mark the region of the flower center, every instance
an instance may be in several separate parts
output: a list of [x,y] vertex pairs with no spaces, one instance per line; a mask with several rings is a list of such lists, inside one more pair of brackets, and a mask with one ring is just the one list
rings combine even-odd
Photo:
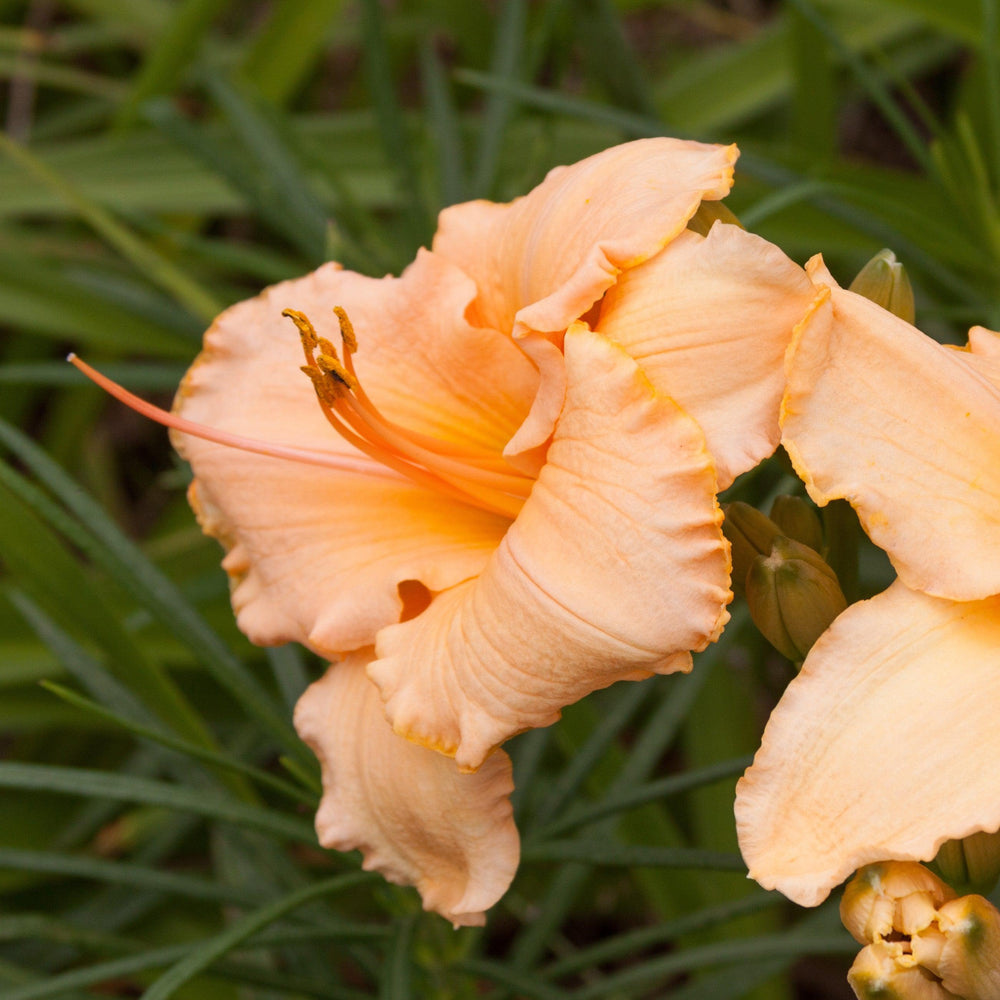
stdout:
[[285,309],[282,314],[292,320],[299,332],[306,363],[301,369],[311,380],[322,412],[337,433],[364,454],[422,486],[448,493],[464,501],[513,518],[517,515],[533,484],[533,480],[510,469],[500,456],[485,455],[396,424],[379,411],[362,386],[353,363],[357,340],[350,320],[342,307],[334,307],[341,328],[342,360],[333,344],[319,335],[306,315],[293,309]]
[[399,480],[401,476],[423,487],[455,497],[461,501],[510,518],[516,517],[533,485],[533,478],[513,472],[500,455],[488,455],[405,428],[386,418],[371,401],[357,377],[352,356],[358,344],[345,310],[336,306],[343,347],[343,362],[331,342],[319,336],[306,315],[288,308],[282,313],[296,323],[307,363],[301,368],[312,382],[322,413],[340,436],[363,454],[345,455],[317,449],[250,438],[194,422],[142,400],[70,353],[67,360],[112,396],[148,418],[182,433],[248,452],[368,476]]

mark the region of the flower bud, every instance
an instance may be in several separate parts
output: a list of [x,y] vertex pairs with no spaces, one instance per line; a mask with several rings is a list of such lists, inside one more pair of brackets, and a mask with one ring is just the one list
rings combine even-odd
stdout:
[[814,549],[780,535],[773,540],[769,555],[756,557],[746,578],[746,593],[751,616],[760,631],[778,650],[793,661],[802,661],[815,641],[847,605],[835,574]]
[[938,964],[935,971],[946,988],[968,1000],[996,1000],[1000,995],[1000,913],[984,896],[968,895],[944,904],[938,912],[938,923],[945,940]]
[[915,308],[913,290],[903,264],[899,263],[891,250],[883,249],[873,257],[861,270],[849,286],[849,290],[865,297],[907,322],[913,324],[915,320]]
[[775,498],[770,511],[770,518],[778,527],[784,535],[809,547],[819,553],[823,549],[823,530],[821,521],[814,507],[803,498],[791,495],[780,495]]
[[955,898],[954,892],[924,866],[911,862],[888,862],[862,867],[845,889],[841,905],[841,919],[854,938],[867,946],[858,954],[847,979],[859,1000],[898,998],[902,1000],[946,1000],[997,1000],[1000,996],[1000,912],[981,896],[974,895]]
[[688,222],[687,228],[702,236],[707,236],[712,226],[716,221],[726,224],[732,224],[744,228],[735,214],[720,201],[703,201],[694,215]]
[[939,981],[930,977],[920,966],[901,961],[903,948],[900,944],[880,941],[862,948],[848,973],[848,982],[859,1000],[963,1000],[944,988]]
[[1000,831],[991,833],[978,832],[959,840],[948,841],[942,845],[932,864],[948,883],[967,892],[989,893],[995,887],[1000,876]]
[[781,535],[781,531],[775,523],[755,508],[741,501],[735,501],[724,508],[725,518],[722,530],[731,545],[733,591],[743,592],[747,575],[757,556],[770,554],[774,539]]

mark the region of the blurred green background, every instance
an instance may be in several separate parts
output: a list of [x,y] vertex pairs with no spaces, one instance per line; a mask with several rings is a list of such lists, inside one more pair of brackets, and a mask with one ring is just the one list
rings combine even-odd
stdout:
[[[479,196],[505,200],[528,191],[550,168],[634,137],[663,134],[739,144],[743,152],[730,208],[801,263],[820,250],[843,284],[883,245],[906,263],[917,290],[918,323],[940,339],[957,342],[971,322],[1000,326],[1000,40],[997,4],[983,0],[422,0],[0,0],[0,447],[0,997],[53,998],[493,998],[842,1000],[851,996],[842,976],[855,950],[830,906],[806,913],[748,883],[734,841],[731,791],[792,668],[749,627],[744,607],[692,675],[617,686],[569,709],[560,725],[512,741],[524,859],[519,877],[484,929],[459,931],[420,910],[417,895],[358,872],[358,857],[320,851],[312,833],[318,769],[289,726],[293,702],[322,666],[298,648],[255,650],[235,631],[217,544],[201,537],[182,495],[188,475],[160,430],[105,397],[62,360],[71,348],[135,391],[166,405],[210,320],[223,306],[333,258],[369,275],[398,272],[431,237],[440,207]],[[777,458],[735,486],[732,495],[760,506],[798,486]],[[863,559],[859,593],[886,583],[884,563]]]

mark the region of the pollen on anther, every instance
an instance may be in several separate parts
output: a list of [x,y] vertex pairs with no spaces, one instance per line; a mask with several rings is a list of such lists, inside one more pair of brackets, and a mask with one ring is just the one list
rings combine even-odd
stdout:
[[339,321],[341,335],[345,351],[352,354],[357,350],[357,339],[351,322],[345,310],[340,306],[335,306],[333,310]]
[[312,324],[306,315],[296,310],[289,308],[282,310],[282,316],[292,319],[299,332],[304,346],[308,349],[315,349],[319,344],[319,338]]

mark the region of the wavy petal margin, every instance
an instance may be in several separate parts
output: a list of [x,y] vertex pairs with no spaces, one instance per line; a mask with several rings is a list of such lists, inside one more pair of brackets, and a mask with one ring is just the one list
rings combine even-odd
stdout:
[[365,675],[365,667],[373,652],[368,648],[329,668],[324,677],[309,687],[296,706],[295,725],[302,739],[313,749],[322,764],[324,793],[316,818],[317,833],[323,846],[343,851],[360,849],[365,870],[377,870],[394,883],[415,886],[422,896],[425,908],[439,913],[455,925],[483,925],[486,911],[505,893],[516,872],[519,858],[519,840],[509,799],[513,787],[510,760],[503,752],[494,753],[476,774],[461,774],[451,760],[397,737],[384,718],[378,692]]
[[623,273],[603,299],[597,329],[621,344],[638,363],[657,389],[675,399],[701,426],[717,468],[720,489],[725,489],[735,478],[773,453],[779,441],[778,409],[785,386],[782,362],[794,329],[818,294],[803,270],[772,244],[735,226],[716,223],[705,238],[686,230],[653,259]]
[[[339,329],[332,307],[343,306],[353,321],[360,345],[354,360],[366,391],[387,416],[410,428],[496,457],[527,411],[538,383],[534,368],[507,336],[470,326],[463,317],[476,289],[456,267],[424,251],[400,278],[370,279],[329,264],[304,278],[279,284],[221,314],[206,336],[204,350],[183,382],[174,408],[183,417],[225,431],[339,455],[357,456],[323,417],[309,381],[298,369],[304,359],[295,327],[280,312],[292,307],[308,315],[321,335],[339,345]],[[224,543],[239,627],[258,644],[303,641],[328,658],[373,642],[378,629],[399,619],[404,607],[398,588],[415,580],[434,592],[479,574],[510,521],[400,478],[377,465],[372,473],[320,468],[248,453],[174,432],[174,442],[196,473],[190,498],[204,529]]]
[[796,331],[787,358],[788,385],[782,408],[782,440],[813,499],[820,504],[845,497],[855,508],[868,535],[888,553],[901,579],[911,588],[954,600],[976,600],[1000,592],[1000,405],[995,346],[978,327],[971,352],[944,347],[866,299],[838,288],[817,257],[807,267],[824,294]]
[[1000,828],[1000,787],[992,762],[1000,758],[1000,729],[996,722],[1000,693],[1000,597],[966,603],[935,598],[910,590],[898,580],[885,593],[847,609],[817,642],[771,716],[753,764],[737,785],[736,818],[741,849],[753,879],[805,906],[817,905],[832,889],[860,866],[885,859],[928,861],[944,841]]
[[565,335],[567,398],[545,465],[529,499],[481,577],[436,597],[431,606],[414,620],[382,630],[376,641],[378,657],[368,671],[383,693],[388,715],[398,733],[454,757],[462,769],[478,768],[494,746],[521,730],[553,723],[562,707],[614,681],[691,668],[689,651],[701,649],[716,638],[727,620],[729,551],[721,532],[714,469],[698,425],[672,400],[656,392],[626,351],[579,323]]
[[504,206],[479,200],[443,210],[432,249],[468,272],[480,290],[474,304],[474,322],[520,336],[530,331],[559,335],[590,309],[623,270],[651,257],[683,231],[703,200],[722,200],[731,188],[738,151],[735,146],[708,145],[670,138],[647,138],[612,147],[570,166],[554,168],[534,191]]

